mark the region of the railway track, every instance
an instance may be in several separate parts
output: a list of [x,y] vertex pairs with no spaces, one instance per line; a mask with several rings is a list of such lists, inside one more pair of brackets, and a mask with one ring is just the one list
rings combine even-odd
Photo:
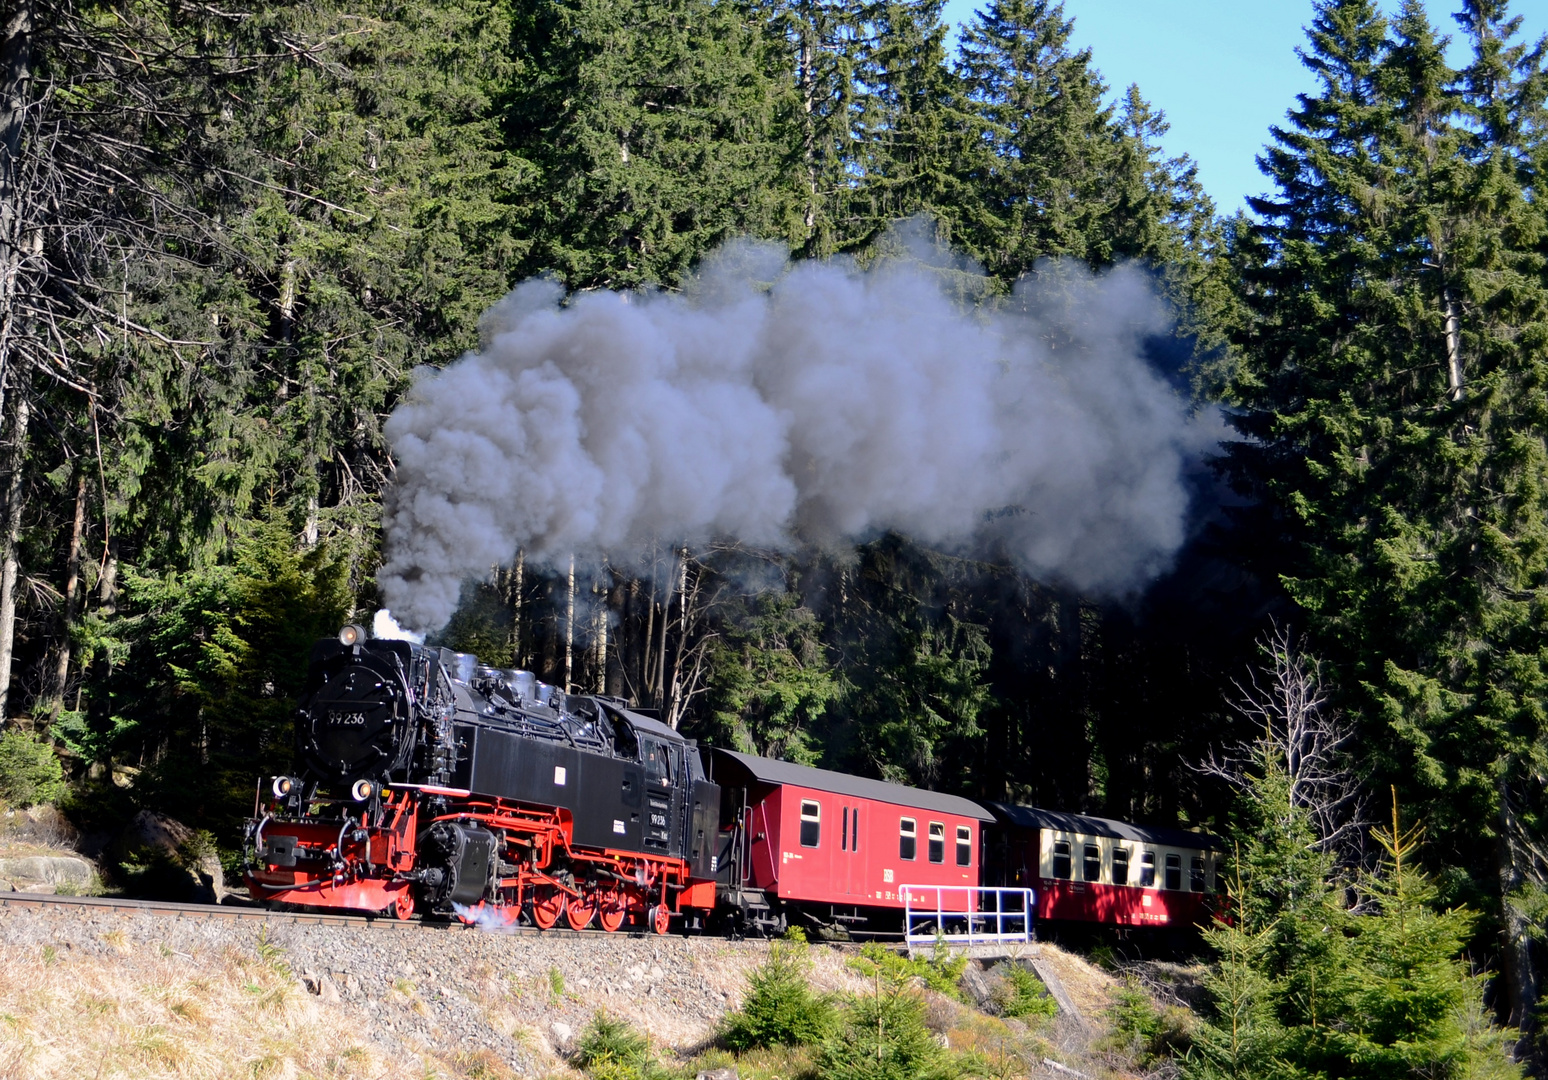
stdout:
[[[15,892],[0,894],[0,908],[48,908],[82,911],[115,911],[125,915],[143,912],[169,918],[199,920],[251,920],[271,923],[329,925],[395,931],[429,930],[446,932],[471,931],[479,928],[457,921],[412,919],[403,921],[388,917],[285,910],[271,910],[255,906],[194,904],[105,897],[89,897]],[[576,931],[566,928],[543,930],[529,926],[515,926],[488,932],[506,935],[552,935],[588,938],[655,938],[654,934],[641,930],[624,929],[613,933],[598,929]],[[855,931],[850,942],[824,941],[824,946],[855,949],[869,940],[893,945],[901,940],[901,934]]]
[[254,920],[270,922],[348,926],[393,930],[424,928],[442,930],[459,930],[472,929],[459,922],[424,922],[419,920],[405,921],[383,917],[346,915],[300,911],[281,911],[238,905],[217,905],[138,900],[110,897],[64,896],[18,892],[0,894],[0,907],[43,908],[116,911],[124,914],[145,912],[166,917],[200,920]]

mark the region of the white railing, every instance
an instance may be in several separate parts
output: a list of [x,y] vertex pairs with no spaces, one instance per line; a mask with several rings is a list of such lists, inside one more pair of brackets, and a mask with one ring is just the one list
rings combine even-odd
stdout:
[[899,891],[905,905],[905,942],[911,953],[917,948],[932,947],[938,939],[950,947],[1027,944],[1033,940],[1035,892],[1025,888],[991,888],[970,886],[903,885]]

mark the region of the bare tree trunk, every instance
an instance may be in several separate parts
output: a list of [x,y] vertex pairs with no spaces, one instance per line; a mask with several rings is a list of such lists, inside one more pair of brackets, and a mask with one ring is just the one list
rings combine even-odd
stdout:
[[103,616],[110,616],[116,613],[116,580],[118,568],[118,541],[116,536],[109,539],[100,577],[98,609]]
[[593,584],[593,593],[599,597],[594,613],[593,652],[594,676],[593,680],[594,692],[598,694],[607,694],[607,660],[609,611],[607,583],[604,579]]
[[640,682],[642,701],[654,699],[655,684],[653,680],[654,663],[652,654],[656,611],[656,587],[653,577],[650,592],[647,598],[645,629],[641,662],[641,675]]
[[808,176],[808,200],[804,215],[804,223],[808,241],[812,239],[814,228],[817,191],[817,177],[815,155],[815,137],[813,129],[814,91],[815,76],[813,68],[814,61],[812,39],[813,31],[809,24],[803,26],[798,62],[798,75],[803,97],[804,122],[803,143],[803,157]]
[[1461,349],[1460,310],[1451,286],[1443,286],[1442,291],[1444,310],[1449,395],[1453,401],[1461,400],[1464,389]]
[[67,562],[62,625],[53,685],[53,697],[49,708],[51,720],[63,709],[72,655],[71,633],[78,617],[80,605],[80,575],[86,507],[86,476],[82,473],[77,476],[76,503]]
[[17,550],[23,502],[23,471],[30,414],[30,402],[23,388],[17,386],[15,414],[12,431],[12,451],[10,457],[10,474],[7,489],[3,561],[0,565],[0,722],[10,715],[9,693],[13,663],[17,577],[19,568]]
[[666,668],[671,618],[672,591],[678,575],[675,568],[661,607],[661,623],[660,648],[657,658],[655,681],[657,692],[657,707],[665,718],[668,711],[668,694],[666,680]]
[[573,689],[572,685],[575,594],[575,561],[573,553],[570,558],[568,570],[564,635],[564,660],[563,665],[565,694],[571,693]]
[[[20,329],[13,300],[22,263],[27,257],[24,240],[25,199],[21,189],[21,163],[23,135],[32,82],[34,14],[33,0],[11,0],[0,28],[0,113],[0,417],[3,417],[5,395],[11,369],[11,344]],[[5,717],[5,685],[0,682],[0,721]],[[4,646],[8,664],[9,639]]]
[[521,636],[524,577],[524,549],[518,549],[514,565],[507,575],[507,585],[506,602],[511,612],[512,621],[509,639],[514,667],[522,669]]
[[3,39],[0,43],[0,267],[4,270],[0,283],[0,310],[10,315],[10,300],[18,267],[25,254],[22,241],[23,210],[19,171],[22,148],[22,138],[32,81],[34,13],[33,0],[11,0],[1,28]]
[[[687,586],[688,582],[688,550],[686,545],[681,551],[678,567],[677,589],[679,608],[677,623],[678,631],[678,647],[674,651],[670,682],[666,684],[666,697],[663,707],[663,718],[675,729],[680,719],[680,687],[681,665],[685,649],[689,619]],[[666,649],[666,623],[663,628],[663,662]]]
[[1532,1075],[1542,1075],[1537,1067],[1543,1065],[1535,1037],[1538,1017],[1539,981],[1532,955],[1533,926],[1517,895],[1526,883],[1522,869],[1523,860],[1514,839],[1521,826],[1512,809],[1510,786],[1502,768],[1498,784],[1499,812],[1499,836],[1497,840],[1498,879],[1501,892],[1502,973],[1509,1007],[1508,1025],[1521,1031],[1516,1048],[1517,1060],[1530,1063]]
[[290,365],[292,357],[292,344],[297,286],[295,260],[287,255],[281,266],[279,292],[277,299],[278,314],[280,319],[279,336],[282,347],[277,395],[280,400],[288,400],[290,392]]

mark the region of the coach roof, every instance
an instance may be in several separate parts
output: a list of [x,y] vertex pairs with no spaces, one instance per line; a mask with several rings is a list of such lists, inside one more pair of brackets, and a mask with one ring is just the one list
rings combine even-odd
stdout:
[[[759,782],[795,786],[933,812],[990,821],[994,818],[982,806],[965,798],[726,750],[713,749],[715,757],[733,761]],[[728,781],[716,771],[715,781],[724,787]]]
[[1032,829],[1047,829],[1060,832],[1108,837],[1177,848],[1211,850],[1223,850],[1221,840],[1214,836],[1175,828],[1140,826],[1118,820],[1066,813],[997,802],[985,803],[1002,821],[1013,826]]

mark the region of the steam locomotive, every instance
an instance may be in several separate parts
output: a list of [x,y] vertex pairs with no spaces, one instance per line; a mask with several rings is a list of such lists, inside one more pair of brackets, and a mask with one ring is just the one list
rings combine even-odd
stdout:
[[349,626],[311,649],[308,678],[295,718],[297,774],[267,778],[269,805],[248,822],[244,875],[252,898],[267,903],[360,911],[406,919],[417,913],[470,921],[619,930],[627,921],[665,934],[672,924],[772,931],[796,921],[818,927],[899,923],[905,890],[996,885],[1035,888],[1037,917],[1138,927],[1186,926],[1205,915],[1220,842],[1200,834],[989,803],[697,745],[612,696],[567,694],[524,671],[484,667],[474,656],[397,640],[370,639],[361,627]]

